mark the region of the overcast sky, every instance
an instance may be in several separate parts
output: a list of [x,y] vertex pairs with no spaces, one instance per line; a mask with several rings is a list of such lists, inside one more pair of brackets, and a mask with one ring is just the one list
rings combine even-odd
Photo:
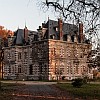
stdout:
[[0,0],[0,25],[5,27],[5,28],[9,29],[13,31],[17,30],[18,27],[23,29],[25,25],[26,22],[26,27],[27,25],[28,29],[32,30],[36,30],[38,27],[39,26],[40,26],[42,22],[47,21],[49,15],[50,20],[51,19],[55,19],[53,20],[57,19],[55,18],[53,13],[49,12],[44,13],[42,10],[41,11],[39,6],[38,8],[36,4],[37,0]]

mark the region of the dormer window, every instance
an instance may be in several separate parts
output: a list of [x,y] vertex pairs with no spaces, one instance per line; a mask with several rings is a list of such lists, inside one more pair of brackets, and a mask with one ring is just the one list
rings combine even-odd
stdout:
[[74,35],[72,35],[71,38],[72,42],[74,42]]
[[58,33],[58,28],[56,26],[56,30]]
[[55,35],[50,35],[50,39],[55,39]]

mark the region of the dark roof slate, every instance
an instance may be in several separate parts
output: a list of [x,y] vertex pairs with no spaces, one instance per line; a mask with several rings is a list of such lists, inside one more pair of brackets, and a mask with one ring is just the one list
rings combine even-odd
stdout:
[[[14,35],[15,37],[14,41],[14,45],[24,45],[25,42],[24,37],[24,29],[17,29],[19,30],[15,31]],[[37,34],[37,32],[28,30],[28,36],[32,35],[33,34]]]
[[22,44],[21,45],[23,44],[24,36],[24,30],[20,29],[18,29],[17,32],[16,40],[16,44],[18,45]]
[[[78,27],[75,25],[67,23],[63,23],[63,35],[67,34],[74,35],[76,31],[77,32],[78,31]],[[55,27],[58,27],[58,21],[50,20],[48,20],[47,25],[49,26],[47,26],[49,30],[49,34],[55,34],[56,30],[55,32]]]

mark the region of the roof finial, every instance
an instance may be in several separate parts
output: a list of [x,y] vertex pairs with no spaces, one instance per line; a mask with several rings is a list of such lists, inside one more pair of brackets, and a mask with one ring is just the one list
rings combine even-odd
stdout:
[[25,22],[25,28],[27,28],[26,23],[26,19]]
[[48,16],[48,22],[49,20],[49,14]]
[[18,28],[19,30],[19,26],[18,24]]

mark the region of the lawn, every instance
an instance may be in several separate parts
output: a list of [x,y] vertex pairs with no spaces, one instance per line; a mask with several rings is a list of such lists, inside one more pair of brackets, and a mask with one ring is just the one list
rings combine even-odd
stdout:
[[0,100],[12,100],[13,98],[12,93],[13,95],[14,89],[14,87],[16,87],[20,85],[20,84],[15,83],[17,84],[13,83],[8,84],[10,83],[1,83],[0,94]]
[[57,84],[57,88],[58,87],[61,89],[66,91],[72,95],[79,98],[80,96],[82,99],[89,100],[94,100],[95,99],[100,100],[100,84],[86,84],[81,87],[82,88],[77,88],[73,87],[70,83],[66,83],[64,84]]

